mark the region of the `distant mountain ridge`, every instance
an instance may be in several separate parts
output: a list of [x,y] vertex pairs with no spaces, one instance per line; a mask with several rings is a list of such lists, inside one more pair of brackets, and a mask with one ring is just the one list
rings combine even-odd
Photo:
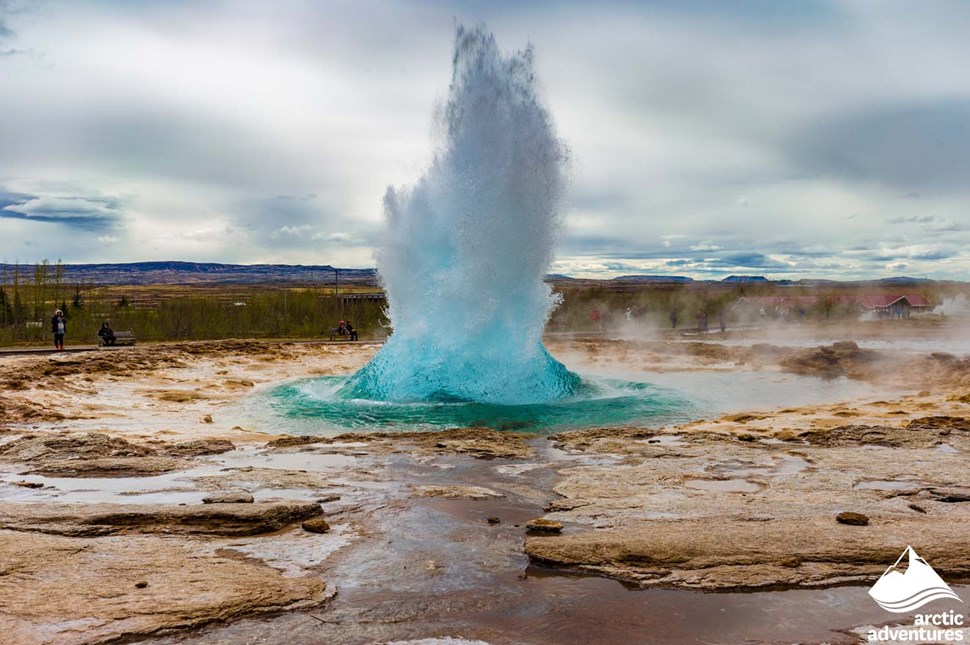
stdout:
[[[264,285],[301,284],[332,285],[339,278],[339,284],[378,286],[378,276],[376,268],[342,268],[328,265],[253,264],[249,265],[206,262],[166,261],[152,262],[63,264],[64,282],[103,285],[172,285],[205,284]],[[758,284],[784,286],[806,286],[880,284],[896,286],[935,283],[932,279],[899,276],[866,280],[836,280],[813,278],[773,280],[761,275],[732,275],[722,279],[696,279],[679,275],[634,274],[602,279],[577,278],[563,274],[547,274],[544,279],[552,284],[573,285],[613,283],[632,287],[638,284],[702,285],[707,284],[737,285]],[[0,270],[8,279],[17,269],[26,277],[32,276],[35,264],[0,264]]]
[[[119,285],[180,284],[271,284],[296,283],[331,284],[339,278],[340,284],[377,284],[377,272],[374,268],[358,269],[341,268],[327,265],[252,264],[248,265],[175,261],[158,261],[154,262],[119,263],[63,264],[65,282],[76,282]],[[28,275],[32,274],[35,265],[22,265],[0,264],[0,271],[10,274],[17,270]]]

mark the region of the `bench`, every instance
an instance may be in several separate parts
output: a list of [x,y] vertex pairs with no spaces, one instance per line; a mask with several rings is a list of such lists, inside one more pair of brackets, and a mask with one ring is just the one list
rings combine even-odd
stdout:
[[[131,331],[118,331],[114,333],[114,341],[113,346],[135,345],[136,339]],[[103,338],[99,337],[98,342],[98,346],[105,346],[105,342]]]
[[[329,328],[329,340],[332,341],[339,340],[359,340],[352,337],[351,332],[347,331],[342,335],[338,334],[338,328]],[[358,333],[355,329],[354,334]]]

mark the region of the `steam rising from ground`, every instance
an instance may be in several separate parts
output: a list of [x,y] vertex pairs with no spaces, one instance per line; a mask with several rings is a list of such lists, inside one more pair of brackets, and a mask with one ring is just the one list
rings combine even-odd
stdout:
[[541,341],[542,330],[558,300],[543,280],[553,257],[554,236],[560,224],[567,153],[555,134],[549,115],[536,96],[532,48],[503,56],[489,32],[457,28],[450,96],[437,124],[445,139],[427,173],[409,190],[388,189],[384,200],[388,225],[376,260],[387,294],[394,333],[376,357],[350,380],[342,393],[354,397],[394,401],[461,400],[508,404],[534,403],[565,398],[578,389],[581,380],[548,354]]
[[933,313],[948,316],[966,316],[970,315],[970,302],[965,294],[959,293],[955,297],[944,299],[943,303],[939,305],[934,309]]

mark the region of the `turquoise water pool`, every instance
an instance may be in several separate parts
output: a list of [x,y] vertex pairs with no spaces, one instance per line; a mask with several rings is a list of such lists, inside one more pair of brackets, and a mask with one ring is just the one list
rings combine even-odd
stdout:
[[612,379],[586,378],[575,395],[556,401],[538,404],[504,405],[447,399],[407,402],[392,402],[355,398],[346,394],[344,386],[349,377],[335,376],[300,380],[281,384],[264,394],[263,402],[271,415],[292,434],[328,434],[350,430],[373,431],[404,431],[476,426],[541,433],[585,427],[610,426],[647,422],[652,425],[684,422],[697,417],[698,409],[686,395],[676,390],[649,384]]

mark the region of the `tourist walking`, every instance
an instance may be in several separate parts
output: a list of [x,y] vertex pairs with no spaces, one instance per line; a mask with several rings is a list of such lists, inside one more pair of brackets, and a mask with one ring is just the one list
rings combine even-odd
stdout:
[[61,310],[56,310],[51,320],[51,329],[54,339],[55,349],[63,351],[64,349],[64,339],[66,332],[66,320],[64,314]]

